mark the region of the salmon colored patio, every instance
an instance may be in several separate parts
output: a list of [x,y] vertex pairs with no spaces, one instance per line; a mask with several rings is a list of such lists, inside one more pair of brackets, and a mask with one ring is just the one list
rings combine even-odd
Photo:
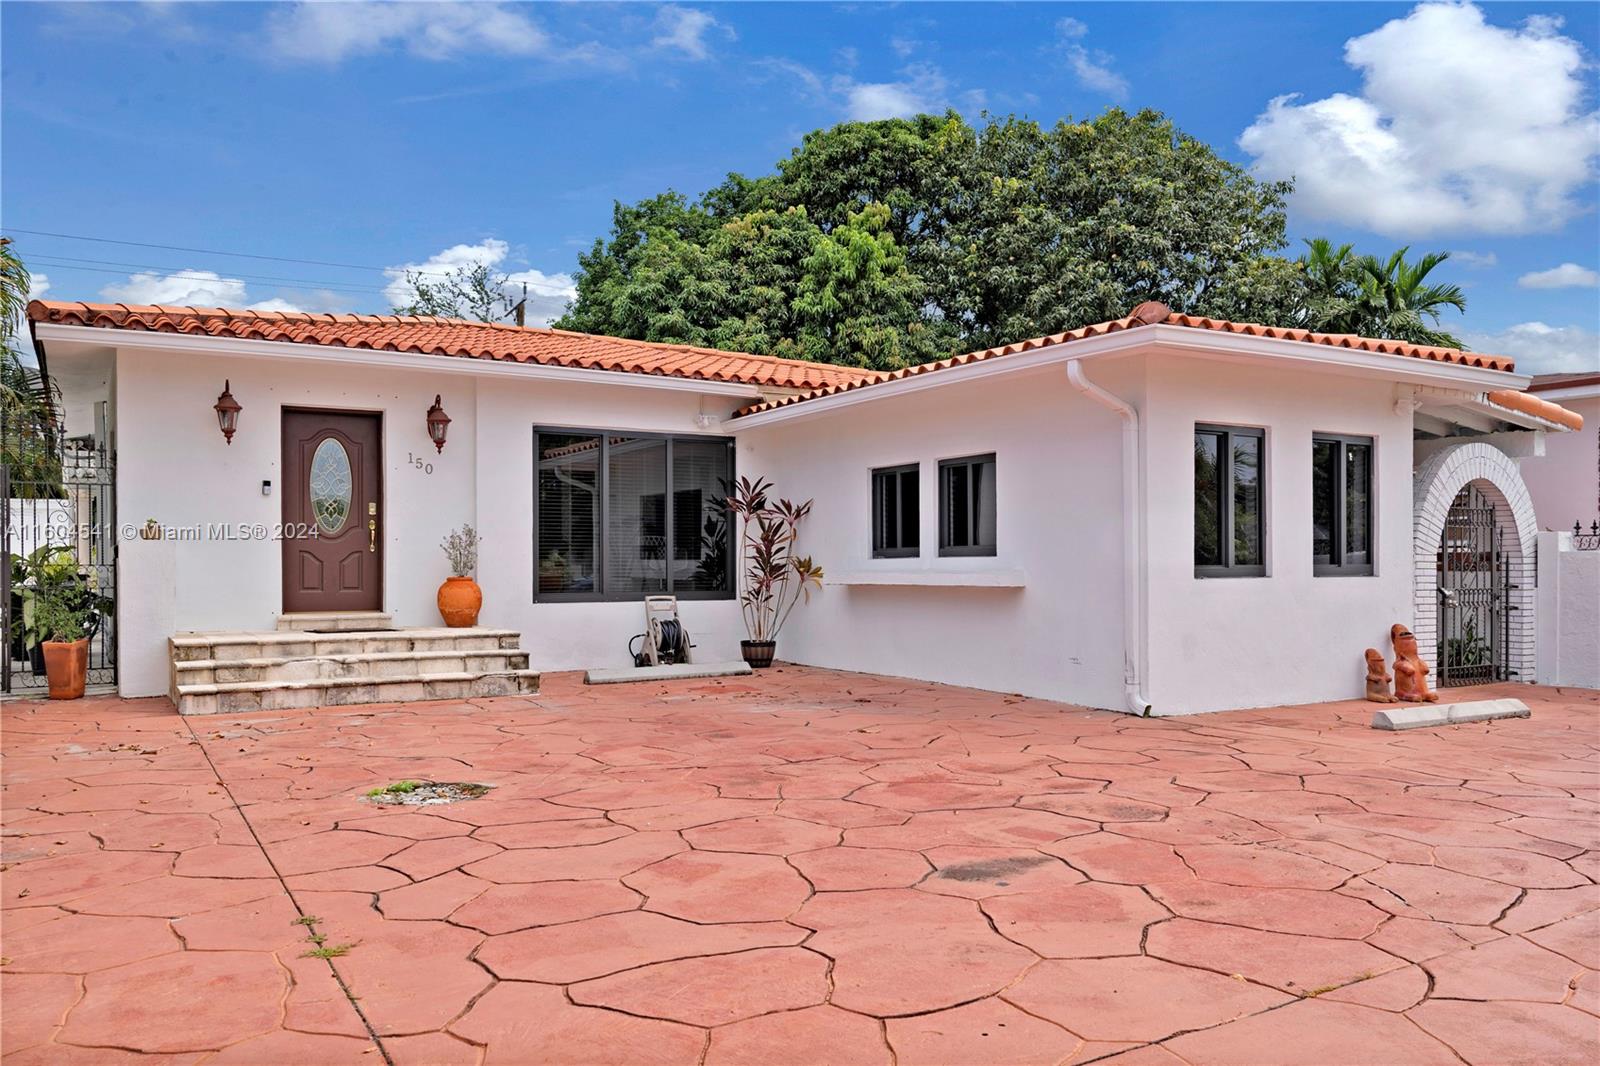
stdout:
[[[751,680],[583,688],[573,676],[548,677],[542,696],[181,720],[164,700],[10,704],[4,710],[3,1063],[177,1063],[964,1064],[1591,1064],[1600,1053],[1600,693],[1504,686],[1450,696],[1518,695],[1533,706],[1532,719],[1395,734],[1367,729],[1372,705],[1353,703],[1154,720],[878,677],[785,667]],[[379,807],[364,794],[401,779],[490,783],[488,796],[434,807]]]

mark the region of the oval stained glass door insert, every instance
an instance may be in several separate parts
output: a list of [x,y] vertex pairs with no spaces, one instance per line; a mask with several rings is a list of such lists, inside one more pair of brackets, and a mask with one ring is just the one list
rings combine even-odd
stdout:
[[351,509],[353,489],[352,466],[348,453],[340,442],[330,437],[322,441],[315,450],[309,470],[308,481],[312,514],[320,532],[330,535],[336,533],[346,525]]

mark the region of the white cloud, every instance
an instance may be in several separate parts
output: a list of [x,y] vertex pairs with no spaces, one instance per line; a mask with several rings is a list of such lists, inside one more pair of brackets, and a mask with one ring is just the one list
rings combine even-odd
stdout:
[[51,284],[47,274],[40,272],[31,272],[29,288],[27,296],[28,301],[42,298],[49,289]]
[[941,113],[946,107],[948,83],[941,71],[932,65],[918,64],[902,69],[901,79],[893,82],[865,83],[841,75],[833,78],[833,89],[843,100],[846,117],[856,122],[890,118],[903,118],[925,113]]
[[1345,61],[1362,73],[1361,95],[1339,93],[1304,103],[1295,94],[1275,98],[1238,140],[1263,178],[1296,180],[1295,207],[1308,217],[1357,225],[1392,237],[1439,231],[1522,233],[1555,228],[1587,208],[1578,193],[1593,177],[1593,160],[1600,151],[1600,114],[1588,109],[1587,59],[1579,42],[1559,34],[1560,20],[1535,15],[1516,29],[1490,25],[1471,3],[1423,3],[1404,16],[1345,43]]
[[692,60],[704,60],[710,56],[710,46],[706,39],[708,32],[715,29],[731,40],[735,36],[732,30],[708,13],[698,9],[667,5],[659,11],[656,21],[657,34],[651,42],[654,48],[678,50]]
[[[459,244],[445,249],[421,262],[388,268],[384,271],[390,280],[384,292],[391,306],[403,306],[412,302],[416,293],[405,277],[408,272],[441,275],[482,264],[498,272],[510,253],[510,245],[502,240],[490,238],[475,244]],[[534,268],[509,273],[501,290],[514,300],[521,300],[523,285],[527,286],[527,323],[542,327],[561,315],[577,294],[573,279],[565,273],[548,274]]]
[[247,302],[246,285],[242,280],[223,277],[212,271],[185,270],[162,275],[154,272],[135,273],[125,282],[108,285],[100,291],[110,301],[134,304],[158,304],[226,307],[242,307]]
[[1567,262],[1551,269],[1525,274],[1520,277],[1517,283],[1520,287],[1539,289],[1564,288],[1589,288],[1600,285],[1600,273],[1583,267],[1575,263]]
[[1112,57],[1103,51],[1089,49],[1083,42],[1088,32],[1087,26],[1076,18],[1061,18],[1056,25],[1061,49],[1078,80],[1084,87],[1119,100],[1126,99],[1129,89],[1127,80],[1110,68]]
[[400,49],[424,59],[443,60],[478,54],[533,55],[544,51],[550,42],[546,34],[520,10],[498,3],[363,2],[313,2],[279,6],[268,15],[268,41],[274,52],[283,58],[333,63],[352,56]]
[[1466,332],[1462,338],[1472,350],[1493,354],[1508,355],[1514,357],[1518,373],[1535,374],[1600,370],[1600,334],[1579,326],[1555,327],[1538,321],[1516,324],[1499,333]]
[[1449,253],[1452,260],[1471,269],[1486,269],[1498,265],[1498,256],[1492,252],[1482,253],[1465,250],[1453,250]]
[[109,285],[101,290],[101,295],[111,301],[132,304],[158,304],[184,306],[243,308],[253,310],[298,312],[306,309],[293,302],[277,297],[251,302],[245,282],[239,279],[224,277],[212,271],[198,270],[184,270],[165,274],[150,272],[134,273],[126,282]]

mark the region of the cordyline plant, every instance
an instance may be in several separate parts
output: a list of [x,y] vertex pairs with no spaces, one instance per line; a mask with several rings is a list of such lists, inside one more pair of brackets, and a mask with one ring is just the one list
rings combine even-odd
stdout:
[[800,598],[808,600],[812,585],[820,587],[823,571],[809,556],[801,557],[796,552],[799,525],[812,509],[811,499],[799,505],[785,499],[770,502],[771,482],[740,477],[727,494],[727,506],[740,525],[740,556],[744,586],[740,599],[746,629],[752,641],[774,641]]

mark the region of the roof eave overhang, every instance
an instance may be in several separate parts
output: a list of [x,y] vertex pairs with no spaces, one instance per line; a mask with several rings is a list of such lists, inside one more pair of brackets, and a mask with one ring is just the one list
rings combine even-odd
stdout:
[[1600,398],[1600,384],[1588,384],[1558,388],[1540,389],[1531,393],[1540,399],[1558,403],[1568,400],[1580,400]]
[[1157,324],[1064,342],[1023,353],[1000,356],[840,392],[737,417],[729,424],[738,431],[821,415],[859,404],[979,379],[1017,373],[1076,360],[1134,354],[1166,352],[1238,362],[1268,361],[1275,366],[1297,366],[1350,376],[1382,378],[1396,383],[1451,389],[1466,398],[1495,389],[1523,389],[1531,379],[1527,375],[1329,345],[1221,332],[1167,324]]
[[751,383],[725,382],[671,375],[582,368],[470,356],[456,356],[213,336],[209,335],[144,331],[35,322],[35,335],[43,345],[53,340],[103,348],[168,350],[250,358],[267,358],[438,374],[554,380],[673,391],[748,400],[761,399],[761,386]]

